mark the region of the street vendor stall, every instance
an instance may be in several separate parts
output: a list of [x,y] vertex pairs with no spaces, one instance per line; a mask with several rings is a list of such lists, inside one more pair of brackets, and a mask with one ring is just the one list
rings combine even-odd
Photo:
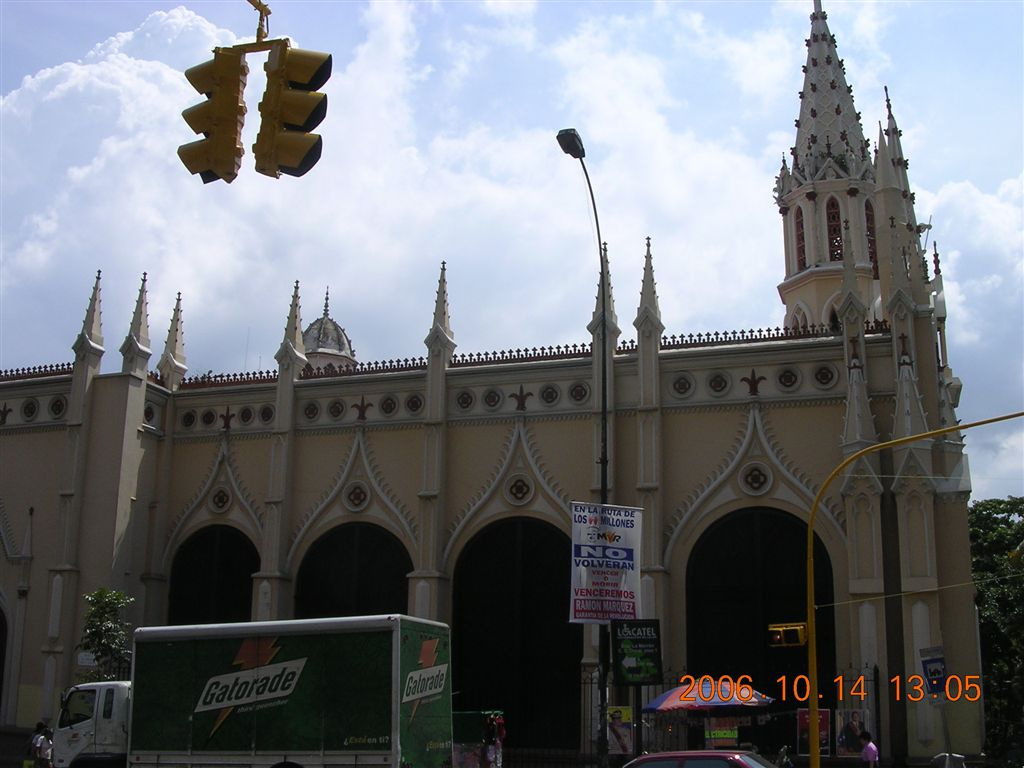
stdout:
[[770,716],[762,710],[775,700],[748,685],[736,682],[726,677],[721,678],[684,676],[682,685],[673,688],[652,699],[643,709],[645,716],[645,733],[652,749],[690,749],[690,728],[703,725],[703,747],[708,748],[740,746],[740,729],[749,729]]

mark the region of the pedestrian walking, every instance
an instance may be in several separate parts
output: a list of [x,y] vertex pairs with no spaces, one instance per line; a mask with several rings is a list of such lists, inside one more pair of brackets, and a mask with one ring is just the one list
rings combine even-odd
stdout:
[[860,735],[860,741],[862,746],[861,757],[862,764],[867,768],[878,768],[879,758],[879,752],[877,747],[872,740],[871,734],[864,730]]

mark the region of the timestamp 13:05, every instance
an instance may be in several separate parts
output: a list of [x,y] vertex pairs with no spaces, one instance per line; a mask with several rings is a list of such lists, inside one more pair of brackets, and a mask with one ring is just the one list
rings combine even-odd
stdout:
[[[974,702],[980,700],[982,692],[980,675],[949,675],[941,679],[929,680],[921,675],[914,674],[906,676],[895,675],[887,680],[894,700],[916,702],[927,700],[967,701]],[[836,702],[863,701],[868,698],[867,687],[864,675],[854,677],[838,676],[832,679]],[[807,675],[787,676],[783,675],[776,679],[780,687],[780,701],[807,702],[810,697],[810,682]],[[817,699],[823,699],[824,695],[820,692]]]

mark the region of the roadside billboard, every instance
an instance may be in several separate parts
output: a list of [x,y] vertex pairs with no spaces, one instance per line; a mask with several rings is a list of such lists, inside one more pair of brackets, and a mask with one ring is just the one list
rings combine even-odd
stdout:
[[607,624],[610,620],[637,619],[640,582],[641,508],[594,504],[585,502],[571,502],[571,514],[573,523],[570,613],[570,622]]

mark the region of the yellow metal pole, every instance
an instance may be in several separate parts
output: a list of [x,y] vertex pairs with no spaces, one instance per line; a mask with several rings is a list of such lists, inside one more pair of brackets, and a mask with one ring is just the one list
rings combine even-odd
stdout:
[[841,462],[825,479],[811,506],[807,527],[807,554],[806,637],[808,649],[808,666],[809,696],[808,700],[809,718],[808,726],[809,732],[810,768],[820,768],[820,745],[818,733],[819,701],[817,669],[813,547],[814,543],[814,523],[818,507],[832,480],[849,465],[862,456],[890,447],[906,444],[948,433],[972,428],[1024,416],[1024,411],[930,431],[876,444],[855,452]]
[[257,10],[260,16],[256,35],[258,43],[262,42],[267,38],[269,26],[268,23],[268,18],[271,13],[269,6],[259,0],[247,0],[252,7]]

